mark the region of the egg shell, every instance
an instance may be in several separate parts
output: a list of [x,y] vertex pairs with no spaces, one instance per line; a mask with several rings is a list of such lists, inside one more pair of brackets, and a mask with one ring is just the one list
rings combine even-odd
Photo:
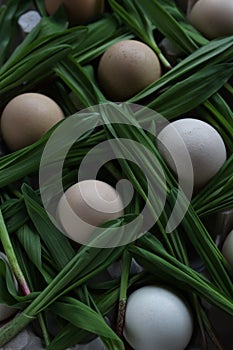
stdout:
[[57,212],[57,217],[65,232],[70,238],[77,242],[82,244],[86,242],[96,227],[107,221],[115,219],[123,215],[123,203],[117,191],[110,185],[104,182],[96,180],[85,180],[77,183],[70,187],[63,195],[58,203]]
[[136,40],[124,40],[114,44],[109,48],[105,52],[101,58],[98,67],[98,80],[101,88],[107,97],[115,101],[123,101],[131,97],[161,77],[161,68],[159,60],[154,51],[148,45]]
[[194,5],[191,10],[188,18],[191,24],[197,29],[205,36],[210,39],[228,35],[233,35],[233,0],[198,0]]
[[133,292],[129,297],[127,301],[124,330],[124,335],[129,344],[136,350],[183,350],[188,344],[191,338],[193,331],[193,321],[192,314],[188,306],[179,295],[165,287],[150,285],[141,288]]
[[233,269],[233,229],[227,236],[223,244],[222,251],[222,253],[232,267]]
[[15,151],[31,144],[37,141],[53,126],[64,118],[64,114],[58,104],[50,98],[42,94],[36,93],[24,93],[13,98],[6,106],[3,111],[1,118],[1,130],[3,139],[10,150]]
[[[185,168],[185,159],[183,158],[182,147],[180,140],[180,136],[190,155],[194,181],[194,188],[199,189],[205,185],[219,170],[226,160],[226,148],[221,136],[212,126],[207,123],[197,119],[189,118],[185,118],[173,122],[166,126],[158,135],[158,149],[173,172],[177,174],[177,169],[182,166]],[[173,151],[173,156],[172,158],[168,150],[169,149]],[[183,179],[187,176],[185,172],[182,173]]]
[[63,4],[67,14],[70,24],[74,25],[77,24],[84,24],[89,20],[99,14],[103,13],[104,9],[104,0],[45,0],[45,6],[47,11],[49,15],[53,15],[58,9],[61,4]]

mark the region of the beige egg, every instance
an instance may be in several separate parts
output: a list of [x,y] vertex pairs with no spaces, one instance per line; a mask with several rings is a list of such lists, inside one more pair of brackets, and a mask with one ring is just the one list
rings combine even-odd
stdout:
[[101,88],[108,98],[115,101],[123,101],[128,99],[161,77],[161,68],[159,60],[155,52],[150,47],[143,43],[136,40],[124,40],[114,44],[109,48],[106,51],[101,58],[98,67],[98,81]]
[[85,24],[86,22],[99,14],[103,13],[104,9],[104,0],[45,0],[45,6],[47,11],[49,15],[53,15],[57,10],[61,4],[63,4],[67,13],[70,24],[74,25],[77,24]]
[[119,193],[110,185],[104,182],[96,180],[85,180],[77,183],[70,187],[63,195],[58,203],[57,212],[57,217],[64,230],[68,237],[77,242],[82,244],[86,243],[92,232],[100,225],[107,221],[115,219],[123,215],[123,204]]
[[205,36],[210,39],[212,39],[228,35],[233,35],[233,0],[198,0],[192,8],[188,18],[191,24],[197,29]]
[[36,93],[26,93],[17,96],[8,103],[3,111],[1,118],[1,131],[3,139],[10,150],[14,151],[32,144],[37,141],[53,126],[64,118],[64,114],[58,104],[50,98],[42,94]]
[[[180,177],[184,180],[188,182],[188,177],[192,171],[193,176],[194,188],[197,190],[203,187],[219,170],[226,160],[226,150],[225,145],[221,136],[212,126],[205,122],[197,119],[189,118],[185,118],[183,119],[177,120],[167,125],[158,135],[158,149],[171,169],[176,175],[182,167],[183,171]],[[189,159],[185,158],[184,147],[189,155]]]

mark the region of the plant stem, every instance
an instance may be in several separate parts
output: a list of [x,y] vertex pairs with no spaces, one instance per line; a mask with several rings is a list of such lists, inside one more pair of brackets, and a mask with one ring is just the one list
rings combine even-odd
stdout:
[[224,86],[228,92],[232,95],[233,95],[233,87],[228,83],[227,82]]
[[153,50],[155,51],[159,58],[159,59],[163,65],[167,70],[171,70],[172,69],[172,65],[170,63],[164,55],[157,45],[154,41],[150,41],[150,45]]
[[48,347],[50,343],[50,339],[46,326],[45,321],[43,317],[42,313],[39,313],[37,316],[43,336],[46,347]]
[[34,318],[29,316],[28,316],[23,312],[14,318],[4,326],[1,329],[1,346],[7,343],[12,339],[31,322]]
[[120,288],[119,304],[118,308],[118,312],[116,330],[116,334],[120,337],[122,337],[125,318],[126,305],[127,297],[128,282],[130,270],[131,263],[132,259],[130,255],[126,249],[123,254],[122,261],[122,270]]
[[12,246],[10,239],[4,220],[1,210],[0,211],[0,239],[9,262],[9,264],[17,280],[24,296],[30,294],[30,290],[23,274],[21,269],[19,265]]

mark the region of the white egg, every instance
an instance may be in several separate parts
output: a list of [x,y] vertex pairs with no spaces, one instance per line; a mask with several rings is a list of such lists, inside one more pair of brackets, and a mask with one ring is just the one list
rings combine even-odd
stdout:
[[229,264],[233,267],[233,229],[227,236],[223,244],[222,251],[222,253],[227,260],[228,260]]
[[123,215],[124,211],[123,210],[124,207],[119,193],[110,185],[104,182],[96,180],[85,180],[77,183],[70,187],[63,195],[58,203],[57,212],[57,216],[60,223],[64,229],[66,234],[73,240],[81,244],[86,243],[92,232],[100,225],[107,221],[115,219]]
[[[183,169],[181,176],[185,181],[189,181],[188,177],[191,171],[193,175],[194,188],[197,190],[203,187],[220,169],[226,160],[227,155],[225,146],[221,136],[212,126],[205,122],[197,119],[189,118],[185,118],[173,122],[166,126],[158,135],[158,148],[168,165],[175,174],[177,174],[179,169]],[[192,163],[189,163],[187,157],[185,159],[184,146],[189,154]]]
[[175,293],[169,289],[159,286],[152,285],[143,287],[133,292],[128,298],[126,310],[124,331],[124,335],[129,344],[136,350],[183,350],[188,344],[191,338],[193,331],[193,320],[191,311],[184,301]]

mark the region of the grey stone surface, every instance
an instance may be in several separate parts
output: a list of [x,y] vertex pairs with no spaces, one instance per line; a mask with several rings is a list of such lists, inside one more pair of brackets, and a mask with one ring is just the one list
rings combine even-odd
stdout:
[[2,347],[0,350],[44,350],[44,348],[41,341],[38,337],[33,334],[29,328],[26,328],[13,339]]
[[[120,278],[121,274],[122,267],[121,262],[122,261],[117,261],[110,265],[107,269],[112,278],[116,278],[114,279]],[[135,260],[136,259],[132,259],[132,261],[130,271],[130,275],[134,275],[143,271],[144,270],[143,267],[138,264]]]
[[92,341],[86,344],[78,345],[75,346],[71,348],[67,349],[68,350],[107,350],[107,349],[103,343],[100,338],[97,338]]
[[[44,346],[43,346],[41,341],[38,337],[34,335],[30,329],[31,328],[26,328],[12,340],[2,347],[1,346],[0,350],[45,350]],[[107,349],[103,343],[100,338],[95,338],[94,340],[86,344],[79,344],[73,347],[66,349],[69,350],[107,350]]]
[[36,11],[35,10],[31,10],[29,11],[28,11],[19,17],[18,22],[18,24],[20,28],[23,35],[24,36],[31,32],[36,25],[40,22],[41,18],[40,14]]

